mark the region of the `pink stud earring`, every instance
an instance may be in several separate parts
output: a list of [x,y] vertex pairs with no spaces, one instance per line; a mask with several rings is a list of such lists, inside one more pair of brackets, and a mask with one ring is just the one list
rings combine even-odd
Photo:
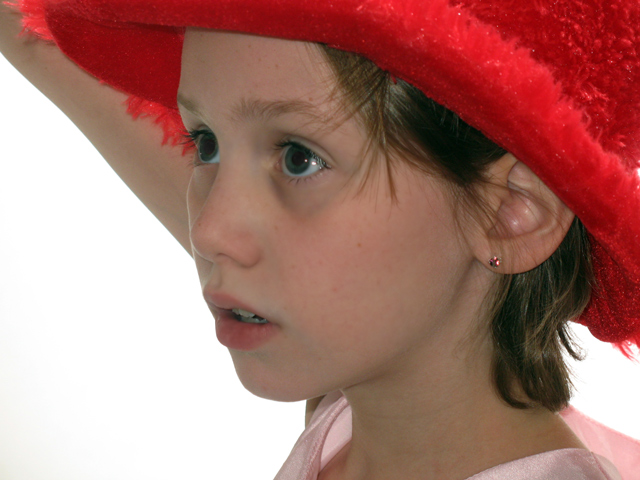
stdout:
[[489,260],[489,265],[494,268],[497,269],[501,264],[502,259],[496,256],[495,256],[490,259]]

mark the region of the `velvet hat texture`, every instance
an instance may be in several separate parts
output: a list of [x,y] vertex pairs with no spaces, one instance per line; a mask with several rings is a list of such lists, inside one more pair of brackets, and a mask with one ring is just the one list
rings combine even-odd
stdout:
[[450,109],[529,166],[583,222],[589,232],[597,281],[590,304],[579,320],[599,339],[617,344],[624,349],[632,343],[640,346],[640,2],[633,0],[243,0],[13,0],[24,15],[25,29],[54,43],[90,74],[130,95],[129,108],[133,116],[153,115],[165,131],[165,140],[177,141],[183,129],[177,113],[176,96],[179,80],[184,27],[201,27],[321,43],[363,55],[391,74],[420,88],[426,95]]

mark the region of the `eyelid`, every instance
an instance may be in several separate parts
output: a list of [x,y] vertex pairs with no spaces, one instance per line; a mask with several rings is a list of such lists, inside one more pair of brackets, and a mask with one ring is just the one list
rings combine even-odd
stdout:
[[309,146],[306,141],[295,138],[289,137],[285,137],[284,139],[276,143],[274,147],[276,151],[280,151],[285,148],[291,146],[297,147],[308,151],[315,157],[319,158],[325,165],[326,163],[327,168],[331,168],[330,163],[326,160],[327,156],[322,153],[318,153],[318,149],[314,146]]
[[205,129],[201,127],[196,129],[186,129],[182,132],[181,136],[182,136],[184,140],[182,144],[193,147],[197,147],[197,141],[203,134],[212,133],[209,129]]

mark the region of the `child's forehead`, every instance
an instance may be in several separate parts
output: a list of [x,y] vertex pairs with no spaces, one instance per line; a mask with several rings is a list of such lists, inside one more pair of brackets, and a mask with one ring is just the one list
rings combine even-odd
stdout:
[[331,71],[317,49],[309,43],[244,34],[211,30],[198,30],[188,29],[185,35],[182,60],[181,89],[195,83],[200,88],[207,86],[228,88],[222,94],[228,93],[234,85],[244,86],[252,86],[254,94],[261,93],[288,94],[299,96],[307,101],[313,101],[318,92],[323,92],[331,83],[332,78]]
[[318,127],[337,128],[345,119],[345,104],[333,71],[315,44],[236,33],[197,29],[188,29],[185,36],[180,87],[178,93],[178,103],[184,109],[199,116],[206,116],[208,110],[215,110],[217,114],[223,113],[228,121],[235,123],[245,123],[251,121],[265,122],[281,117],[292,115]]

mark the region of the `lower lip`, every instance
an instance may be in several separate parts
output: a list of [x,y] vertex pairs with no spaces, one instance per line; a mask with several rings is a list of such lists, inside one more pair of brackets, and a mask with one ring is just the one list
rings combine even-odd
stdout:
[[250,351],[255,350],[269,341],[277,332],[276,326],[272,323],[260,324],[246,323],[238,321],[229,310],[219,311],[216,317],[216,334],[220,343],[228,348],[243,351]]

